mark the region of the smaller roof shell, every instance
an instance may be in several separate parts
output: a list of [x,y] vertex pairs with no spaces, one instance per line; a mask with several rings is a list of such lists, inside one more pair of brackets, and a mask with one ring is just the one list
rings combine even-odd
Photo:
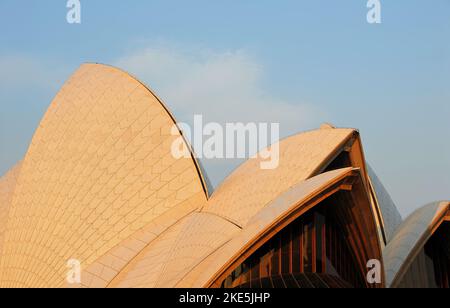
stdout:
[[385,264],[387,287],[395,287],[400,281],[402,277],[406,272],[420,251],[425,245],[430,238],[437,229],[448,216],[448,212],[450,205],[450,201],[443,201],[429,204],[419,209],[409,216],[401,225],[396,232],[393,238],[386,247],[383,252],[383,256]]

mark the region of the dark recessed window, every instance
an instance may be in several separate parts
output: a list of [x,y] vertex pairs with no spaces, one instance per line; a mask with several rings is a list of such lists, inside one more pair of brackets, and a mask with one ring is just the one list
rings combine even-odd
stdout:
[[357,265],[355,258],[348,245],[348,240],[338,221],[337,206],[338,198],[332,198],[319,206],[313,211],[307,213],[282,230],[234,270],[232,274],[223,281],[222,286],[227,288],[247,286],[256,287],[266,287],[271,285],[275,287],[320,287],[328,283],[335,286],[365,287],[364,277]]

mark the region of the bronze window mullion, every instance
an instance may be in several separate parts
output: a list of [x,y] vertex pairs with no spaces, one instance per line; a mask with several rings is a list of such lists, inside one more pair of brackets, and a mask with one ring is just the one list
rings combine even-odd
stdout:
[[310,232],[311,232],[311,243],[312,247],[311,248],[312,254],[312,258],[311,262],[312,266],[312,272],[315,273],[316,273],[317,266],[316,265],[316,256],[317,258],[316,249],[316,234],[317,218],[317,214],[316,212],[313,218],[312,228]]
[[289,229],[289,263],[289,273],[293,273],[293,238],[293,230],[292,225]]
[[281,277],[282,273],[282,237],[280,234],[279,239],[279,245],[278,249],[279,253],[278,254],[279,262],[278,267],[279,265],[279,274]]
[[321,258],[322,264],[322,272],[325,273],[327,272],[326,265],[326,257],[327,259],[326,252],[326,246],[327,248],[326,241],[326,221],[325,221],[322,227],[321,233],[322,241],[322,260]]
[[300,239],[300,273],[304,273],[304,253],[304,224],[302,221],[299,226],[300,230],[299,241]]

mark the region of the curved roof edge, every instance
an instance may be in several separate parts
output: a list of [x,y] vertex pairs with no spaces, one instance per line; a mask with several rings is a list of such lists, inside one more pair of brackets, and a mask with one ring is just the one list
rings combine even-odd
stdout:
[[[38,249],[41,249],[40,242],[43,237],[49,245],[57,246],[60,251],[72,256],[76,250],[77,256],[83,265],[88,264],[98,256],[102,254],[131,233],[140,228],[171,206],[175,207],[179,201],[189,198],[190,194],[199,193],[206,203],[209,192],[203,175],[193,153],[180,163],[175,168],[181,167],[175,171],[167,168],[167,176],[179,185],[186,182],[186,186],[183,191],[176,186],[169,187],[169,182],[162,188],[166,189],[161,193],[169,202],[159,202],[157,210],[149,209],[145,218],[142,211],[138,216],[134,207],[129,212],[127,207],[119,206],[112,211],[110,206],[107,211],[93,211],[92,208],[84,207],[78,202],[79,213],[84,212],[94,220],[96,225],[95,230],[92,224],[88,225],[83,219],[79,219],[82,215],[72,215],[64,214],[64,216],[71,216],[49,221],[43,230],[31,227],[31,223],[24,224],[20,219],[19,211],[23,211],[29,220],[37,224],[41,218],[50,211],[55,211],[75,203],[74,198],[70,199],[69,193],[57,192],[65,197],[61,200],[53,197],[52,202],[46,202],[50,194],[39,194],[41,185],[52,189],[58,185],[52,178],[55,168],[48,168],[47,182],[40,181],[39,168],[33,168],[36,162],[43,162],[46,167],[53,167],[55,161],[63,168],[67,165],[63,153],[67,157],[72,157],[71,147],[77,139],[69,135],[65,138],[66,130],[59,130],[54,139],[58,141],[62,140],[64,151],[56,151],[51,147],[46,147],[49,138],[47,133],[52,133],[53,125],[69,125],[80,133],[88,131],[92,132],[87,140],[86,145],[95,145],[95,136],[102,141],[106,140],[101,134],[97,134],[97,127],[83,123],[85,125],[78,125],[81,121],[81,115],[92,114],[92,120],[97,117],[96,112],[101,113],[105,120],[111,120],[105,128],[108,136],[112,136],[109,144],[105,143],[101,156],[90,152],[85,148],[78,144],[80,156],[84,153],[90,157],[95,157],[95,162],[103,160],[105,165],[110,163],[103,158],[111,152],[124,164],[119,165],[127,176],[130,165],[125,165],[125,158],[126,142],[122,140],[118,141],[124,146],[113,147],[116,143],[116,138],[113,134],[114,129],[126,131],[118,124],[129,125],[135,118],[142,119],[139,128],[148,126],[148,132],[154,129],[157,135],[161,135],[161,142],[152,146],[152,138],[145,139],[151,149],[166,145],[164,154],[172,161],[177,161],[170,154],[170,140],[182,136],[184,143],[191,149],[189,144],[168,109],[150,90],[139,81],[127,73],[117,68],[105,65],[92,63],[82,65],[65,83],[51,103],[34,134],[26,155],[17,187],[17,194],[12,204],[13,208],[10,215],[8,226],[17,226],[33,240],[27,242],[27,252],[21,256],[28,261],[21,262],[25,265],[20,270],[23,274],[16,274],[19,270],[15,265],[17,261],[13,256],[16,251],[21,249],[20,240],[17,232],[7,232],[7,242],[5,239],[5,255],[0,265],[0,285],[9,286],[19,285],[46,286],[55,286],[64,279],[64,275],[60,275],[55,268],[64,268],[66,264],[64,258],[59,255],[49,261],[41,262],[43,253],[38,253]],[[68,229],[75,225],[82,225],[84,222],[83,228],[79,227],[80,233],[75,235],[72,231],[64,232],[65,236],[64,240],[57,236],[57,231],[51,232],[51,228],[60,230],[61,225]],[[85,100],[94,105],[94,97],[88,94],[90,90],[96,91],[96,98],[102,98],[104,105],[97,104],[94,106],[108,107],[113,106],[104,110],[99,107],[93,112],[89,112],[91,104],[82,104]],[[126,204],[124,200],[110,193],[102,195],[95,193],[90,197],[86,195],[86,204],[88,198],[92,199],[97,198],[103,200],[108,197],[119,203]],[[139,204],[142,210],[148,209],[136,194],[131,194],[131,189],[127,191],[124,184],[119,192],[128,192],[130,197],[137,196],[134,204]],[[31,268],[32,266],[30,260],[42,263],[41,276],[36,275]],[[83,171],[87,165],[82,159],[74,161],[70,167],[82,166],[76,171]],[[94,182],[101,186],[98,181],[85,181],[81,184],[90,191]],[[133,178],[147,171],[136,163],[133,170],[138,170],[139,174],[132,174]],[[97,240],[92,240],[92,236],[98,239],[107,232],[99,232],[101,227],[109,231],[107,239]],[[78,181],[77,172],[65,172],[70,180]],[[65,100],[81,91],[85,94],[81,99]],[[67,191],[73,188],[68,181],[61,181],[62,185],[58,189],[67,188]],[[28,209],[25,204],[31,203],[31,199],[35,205],[31,214],[27,213]],[[78,121],[62,121],[58,112],[64,110],[60,113],[70,119],[74,118]],[[139,96],[129,100],[130,92],[138,89]],[[145,193],[145,201],[152,193],[151,188],[148,184]],[[133,108],[128,110],[129,102],[139,104],[140,109]],[[59,160],[55,160],[49,155],[42,159],[47,153],[57,153]],[[161,117],[156,121],[155,125],[151,125],[154,113]],[[122,112],[117,115],[128,117],[113,117],[115,110],[120,108]],[[177,125],[179,131],[175,130],[170,137],[170,128],[174,127],[173,124]],[[99,163],[89,165],[90,170],[97,170]],[[162,161],[163,158],[158,151],[154,151],[155,156]],[[29,190],[39,198],[33,199],[28,195]],[[97,202],[96,205],[106,207],[107,202]],[[120,83],[113,84],[119,86],[114,88],[110,84],[115,80]],[[106,219],[94,219],[105,213]],[[122,183],[125,176],[116,178],[118,182]],[[187,169],[186,176],[176,176]],[[154,112],[143,113],[138,111],[146,111],[154,108]],[[76,107],[85,107],[82,114]],[[100,95],[100,91],[113,96]],[[75,187],[72,191],[78,193],[79,189]],[[31,186],[32,181],[37,182],[36,186]],[[124,224],[116,223],[120,218]],[[84,134],[78,138],[85,140]],[[102,126],[105,122],[100,122],[98,126]],[[46,253],[53,251],[49,247]],[[146,138],[142,133],[139,138]],[[46,151],[39,151],[42,147]],[[118,95],[115,100],[113,95]],[[128,114],[133,114],[129,119]],[[9,277],[17,278],[16,281]],[[60,246],[66,246],[63,250]],[[197,207],[202,205],[198,202]],[[81,84],[79,88],[74,87]],[[108,219],[115,222],[110,223]],[[158,170],[156,173],[163,173]],[[9,254],[6,257],[6,250]],[[69,110],[69,106],[74,107]],[[64,219],[64,224],[60,223]],[[74,106],[75,101],[78,105]],[[63,91],[75,89],[72,91]],[[82,231],[85,234],[83,238]],[[138,222],[133,224],[130,222]]]
[[[279,149],[279,165],[276,169],[264,170],[259,167],[262,159],[258,154],[245,162],[237,168],[219,185],[202,211],[217,214],[231,221],[242,228],[248,220],[280,194],[285,192],[290,188],[298,183],[325,172],[328,165],[343,151],[351,144],[359,143],[359,135],[357,130],[345,128],[337,129],[315,129],[287,137],[277,142]],[[361,167],[361,172],[366,173],[362,164],[356,164],[352,167]],[[272,189],[266,189],[267,185]]]
[[[253,157],[258,157],[264,151],[266,151],[275,145],[285,146],[290,144],[298,138],[312,133],[319,132],[325,130],[334,130],[341,131],[348,130],[349,132],[347,136],[341,140],[337,146],[321,161],[316,165],[314,170],[308,178],[310,178],[313,176],[319,175],[327,165],[336,155],[336,151],[342,148],[350,142],[355,135],[359,135],[358,129],[353,128],[339,127],[335,127],[331,124],[325,123],[318,128],[316,128],[298,132],[281,138],[277,141],[265,148],[259,150],[257,154]],[[221,191],[223,186],[230,180],[243,168],[248,164],[251,159],[247,159],[240,164],[229,173],[218,185],[211,196],[211,197],[215,197],[215,195]]]
[[179,132],[188,148],[190,152],[198,173],[200,177],[204,191],[208,200],[214,191],[213,186],[202,164],[197,158],[197,156],[192,146],[188,141],[185,136],[183,132],[180,128],[176,119],[174,115],[168,107],[158,95],[151,88],[138,78],[132,74],[122,69],[112,65],[95,62],[87,62],[83,65],[97,65],[111,68],[125,74],[140,84],[148,91],[153,95],[163,108],[176,126]]
[[[313,207],[322,200],[319,195],[323,192],[327,196],[342,189],[342,185],[346,186],[346,180],[357,176],[362,179],[363,176],[360,169],[349,167],[323,173],[302,182],[293,187],[288,191],[282,194],[276,199],[250,219],[241,231],[225,245],[212,253],[188,273],[175,287],[214,287],[214,283],[239,261],[248,256],[263,244],[263,239],[270,237],[272,233],[279,229],[281,225],[287,225],[294,219]],[[381,256],[381,246],[377,249],[380,258]],[[379,245],[379,238],[375,240]]]
[[164,213],[149,224],[118,244],[83,270],[82,272],[83,280],[80,285],[65,284],[69,288],[107,288],[125,269],[138,255],[172,227],[198,210],[198,204],[204,196],[200,196],[200,191],[197,197],[188,200],[177,206],[177,208]]
[[8,221],[11,204],[18,178],[19,177],[22,164],[22,160],[15,165],[15,166],[5,173],[5,175],[0,178],[0,262],[2,257],[3,243],[3,237],[6,230],[6,225]]
[[427,205],[417,210],[404,221],[397,230],[393,238],[383,251],[383,256],[385,264],[387,283],[387,287],[395,287],[400,281],[403,276],[407,271],[417,255],[431,237],[447,216],[450,209],[450,201],[439,201]]
[[374,190],[375,197],[380,209],[382,221],[387,243],[393,238],[397,229],[403,221],[402,217],[398,210],[398,209],[389,193],[373,169],[370,164],[366,163],[370,182]]

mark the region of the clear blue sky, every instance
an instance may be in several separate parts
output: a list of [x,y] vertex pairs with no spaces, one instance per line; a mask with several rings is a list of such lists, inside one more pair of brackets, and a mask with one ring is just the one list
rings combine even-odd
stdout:
[[[265,109],[275,110],[285,135],[304,129],[316,127],[327,121],[339,126],[360,128],[367,158],[389,190],[404,215],[426,202],[450,197],[450,0],[382,0],[382,25],[371,25],[366,22],[366,0],[339,1],[319,0],[302,1],[234,0],[146,1],[82,0],[82,25],[66,24],[66,1],[20,0],[1,0],[0,5],[0,151],[0,175],[22,158],[45,110],[63,82],[82,62],[100,62],[123,66],[156,90],[181,120],[188,121],[192,116],[189,111],[190,102],[205,99],[205,95],[190,75],[194,71],[199,80],[233,69],[234,74],[228,74],[220,88],[206,89],[209,101],[234,88],[243,101],[238,105],[257,107],[259,100]],[[212,181],[217,185],[235,165],[230,162],[209,166]],[[196,104],[211,119],[219,119],[222,103],[218,97],[216,104]],[[248,113],[246,119],[267,118],[267,114]],[[236,108],[225,108],[231,117],[243,114]],[[226,99],[239,101],[237,96]]]

